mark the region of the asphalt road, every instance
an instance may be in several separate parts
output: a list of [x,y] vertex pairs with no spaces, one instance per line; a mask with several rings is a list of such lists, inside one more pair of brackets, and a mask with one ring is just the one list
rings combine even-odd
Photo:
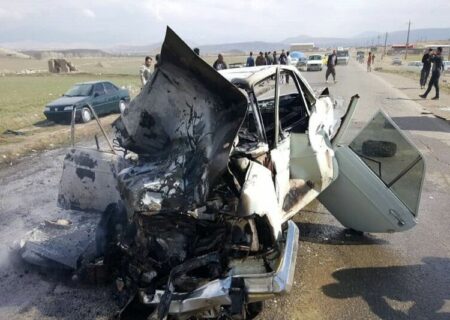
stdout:
[[[315,203],[296,218],[300,229],[300,253],[297,261],[296,282],[290,295],[268,303],[262,319],[450,319],[450,128],[450,124],[429,114],[415,101],[407,97],[401,90],[408,89],[401,83],[387,83],[382,74],[366,72],[361,64],[351,63],[347,66],[337,66],[337,83],[329,84],[330,94],[344,98],[347,103],[352,95],[359,94],[360,98],[350,132],[345,139],[349,141],[375,112],[380,108],[389,114],[399,127],[403,129],[423,154],[426,160],[427,169],[421,200],[418,225],[408,232],[395,234],[368,234],[357,236],[346,233],[343,227],[320,204]],[[325,87],[325,71],[302,73],[313,87]]]
[[[331,94],[342,97],[346,104],[356,92],[361,97],[347,141],[351,138],[380,107],[387,112],[418,146],[427,160],[427,172],[422,196],[418,227],[401,234],[366,234],[362,236],[350,234],[316,201],[295,218],[300,230],[300,246],[295,281],[291,294],[268,302],[260,319],[450,319],[450,197],[448,191],[450,184],[450,125],[444,121],[423,113],[423,108],[413,100],[409,100],[398,88],[404,89],[401,83],[388,83],[376,73],[369,74],[358,64],[337,67],[338,84],[329,84]],[[116,309],[110,300],[110,287],[81,287],[55,275],[35,270],[23,265],[14,254],[10,254],[9,247],[44,219],[58,217],[55,203],[64,150],[55,150],[27,159],[15,166],[0,171],[0,319],[105,319]],[[313,87],[326,87],[323,71],[303,73]]]

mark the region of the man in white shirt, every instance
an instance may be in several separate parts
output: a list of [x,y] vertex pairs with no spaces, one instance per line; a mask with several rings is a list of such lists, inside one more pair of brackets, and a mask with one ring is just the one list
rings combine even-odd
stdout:
[[152,59],[150,56],[146,56],[145,59],[145,63],[141,66],[139,71],[142,87],[144,87],[146,83],[147,83],[151,76],[151,71]]

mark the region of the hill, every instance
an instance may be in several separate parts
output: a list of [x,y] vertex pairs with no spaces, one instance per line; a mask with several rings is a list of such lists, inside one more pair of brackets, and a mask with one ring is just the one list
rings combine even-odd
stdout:
[[27,50],[20,52],[22,53],[35,58],[38,59],[64,58],[72,58],[74,57],[78,58],[91,57],[107,57],[112,56],[111,54],[106,52],[102,50],[94,49],[67,49],[65,50]]

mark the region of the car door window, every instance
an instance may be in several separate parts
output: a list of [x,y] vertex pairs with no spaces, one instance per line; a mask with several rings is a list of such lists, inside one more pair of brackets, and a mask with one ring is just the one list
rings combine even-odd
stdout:
[[417,215],[418,207],[425,167],[424,160],[416,147],[409,142],[401,132],[382,112],[378,112],[374,117],[370,123],[359,133],[349,146],[361,159],[383,182],[409,209],[415,215]]
[[101,96],[105,94],[105,90],[103,86],[103,84],[99,83],[98,83],[94,85],[94,95],[96,95]]
[[105,90],[107,94],[113,94],[117,93],[118,88],[116,87],[112,84],[108,82],[105,82],[104,84]]
[[301,91],[298,79],[293,72],[284,69],[280,74],[280,92],[279,115],[281,130],[287,132],[304,133],[308,127],[308,123],[307,119],[308,115],[308,107],[304,104],[308,102],[303,99],[302,91]]

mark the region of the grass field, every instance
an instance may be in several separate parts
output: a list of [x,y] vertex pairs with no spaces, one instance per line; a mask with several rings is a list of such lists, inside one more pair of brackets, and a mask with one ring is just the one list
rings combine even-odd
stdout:
[[[80,72],[69,74],[48,74],[47,69],[47,60],[11,58],[0,58],[0,166],[7,165],[25,155],[42,150],[58,147],[69,144],[69,125],[57,125],[45,120],[43,109],[47,103],[58,98],[75,83],[96,80],[108,80],[121,87],[125,87],[129,90],[132,97],[136,96],[140,89],[140,81],[138,75],[138,71],[143,62],[143,57],[113,58],[78,58],[70,59]],[[78,140],[91,139],[98,130],[96,124],[92,122],[88,124],[77,124]],[[225,56],[226,63],[245,62],[246,56]],[[118,115],[113,115],[100,120],[108,127]],[[203,57],[210,65],[216,60],[216,55]],[[3,134],[7,129],[22,133],[20,135]],[[36,73],[22,74],[31,70]]]
[[58,98],[74,84],[80,82],[95,80],[109,80],[119,86],[123,86],[129,89],[131,94],[136,95],[139,90],[140,85],[138,77],[126,75],[107,75],[85,74],[55,75],[47,74],[23,75],[13,75],[0,77],[0,133],[7,129],[16,130],[30,126],[40,121],[45,119],[42,112],[45,105],[49,102]]

